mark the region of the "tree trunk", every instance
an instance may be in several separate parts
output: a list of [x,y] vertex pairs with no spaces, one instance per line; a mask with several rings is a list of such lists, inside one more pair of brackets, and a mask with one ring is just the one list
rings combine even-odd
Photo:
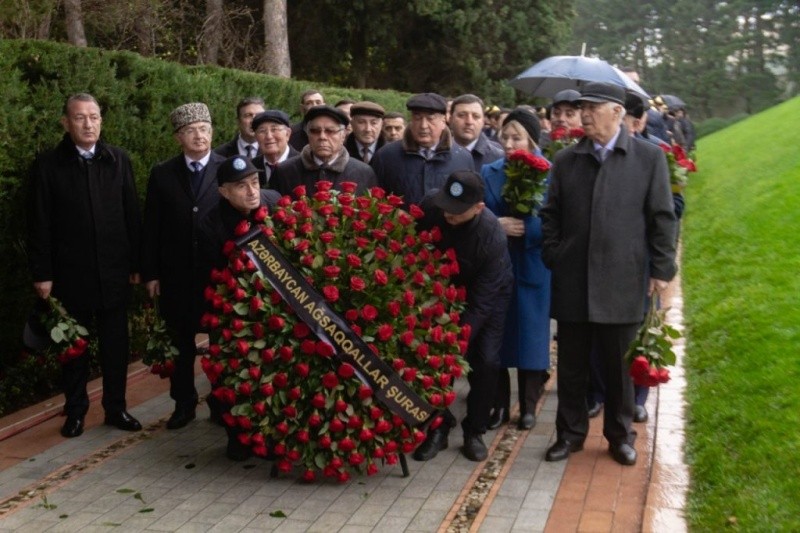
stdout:
[[138,52],[143,56],[152,56],[154,51],[153,24],[154,26],[153,5],[147,0],[140,2],[135,14],[135,19],[133,25],[133,29],[136,36],[137,48]]
[[265,73],[286,78],[291,77],[291,64],[288,39],[287,14],[287,0],[263,0],[265,43],[262,62]]
[[88,45],[85,34],[82,16],[81,5],[81,0],[64,0],[64,4],[66,19],[66,29],[69,43],[75,46],[84,47]]
[[219,64],[219,50],[222,39],[223,5],[223,0],[206,0],[206,19],[202,33],[201,40],[201,48],[200,62],[207,64]]

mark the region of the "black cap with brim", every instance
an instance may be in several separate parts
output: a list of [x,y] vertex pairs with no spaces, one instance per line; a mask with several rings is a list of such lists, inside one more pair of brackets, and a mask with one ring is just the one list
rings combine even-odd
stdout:
[[463,213],[476,204],[483,201],[484,197],[484,184],[482,178],[478,174],[473,171],[467,170],[460,170],[452,173],[448,178],[444,186],[432,196],[432,200],[433,204],[447,213],[458,215]]
[[255,130],[262,124],[266,122],[270,122],[280,124],[289,127],[291,126],[289,115],[280,110],[267,110],[260,113],[255,116],[252,121],[252,129]]
[[601,103],[610,102],[624,105],[625,101],[625,90],[623,87],[611,84],[596,82],[589,82],[581,88],[579,102],[585,101],[590,102]]
[[444,114],[447,110],[447,101],[441,95],[434,93],[422,93],[411,96],[407,101],[406,108],[411,111],[425,111]]
[[582,94],[576,90],[572,89],[566,89],[561,91],[560,91],[554,95],[552,105],[557,105],[561,103],[568,103],[577,106]]
[[649,107],[649,103],[642,97],[632,92],[627,92],[626,95],[625,104],[626,114],[638,119],[642,117],[644,113]]
[[220,166],[217,171],[217,181],[219,186],[229,183],[234,183],[240,181],[253,174],[257,174],[258,170],[248,158],[240,155],[236,155],[225,160]]
[[328,116],[345,127],[349,125],[350,121],[346,114],[337,108],[326,105],[321,105],[319,106],[315,106],[307,111],[304,117],[303,123],[307,124],[314,119],[321,116]]

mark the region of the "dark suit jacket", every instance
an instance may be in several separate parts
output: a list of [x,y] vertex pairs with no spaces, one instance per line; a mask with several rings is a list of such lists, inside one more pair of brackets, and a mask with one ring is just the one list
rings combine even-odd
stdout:
[[81,157],[68,134],[55,148],[38,156],[31,170],[31,185],[28,210],[28,255],[33,281],[53,281],[53,294],[72,310],[110,308],[126,304],[129,293],[129,274],[139,272],[139,252],[141,224],[138,202],[130,160],[123,150],[100,141],[96,145],[94,158],[87,162]]
[[232,140],[222,144],[213,149],[214,152],[226,158],[232,157],[239,154],[238,143],[239,137],[238,133]]
[[202,309],[202,292],[196,289],[205,282],[199,263],[199,224],[218,203],[220,197],[216,180],[216,172],[224,157],[212,151],[197,198],[193,193],[190,184],[191,177],[183,154],[156,165],[151,171],[145,204],[142,255],[142,281],[160,280],[161,292],[160,302],[162,315],[172,327],[181,328],[183,332],[199,330],[199,319]]
[[552,274],[551,316],[561,321],[618,324],[638,323],[644,318],[643,305],[650,276],[667,282],[676,274],[675,253],[676,222],[665,154],[656,145],[629,136],[623,125],[613,151],[601,165],[588,138],[557,153],[551,173],[546,203],[541,210],[543,241],[542,259]]
[[[260,187],[263,189],[269,188],[269,183],[273,172],[269,170],[263,155],[258,155],[252,160],[253,164],[258,170]],[[291,146],[288,146],[289,150],[289,154],[286,160],[290,159],[300,154],[300,152],[296,150]]]
[[[360,153],[356,139],[351,132],[346,139],[344,145],[351,157],[358,160],[363,162],[363,155]],[[371,156],[374,157],[377,150],[381,148],[386,142],[381,134],[378,139],[375,149]]]

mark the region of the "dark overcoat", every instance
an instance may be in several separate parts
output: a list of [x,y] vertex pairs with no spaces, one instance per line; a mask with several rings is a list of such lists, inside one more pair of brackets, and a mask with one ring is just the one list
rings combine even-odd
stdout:
[[471,154],[465,149],[453,142],[451,133],[445,128],[432,158],[427,159],[420,154],[420,147],[413,139],[411,131],[407,128],[402,139],[387,144],[376,152],[370,163],[376,174],[380,186],[389,192],[403,197],[406,205],[419,204],[429,191],[443,187],[449,175],[456,170],[475,170]]
[[480,171],[484,165],[487,165],[505,157],[505,150],[496,142],[488,138],[485,133],[481,132],[475,145],[471,151],[475,171]]
[[61,300],[67,308],[84,310],[113,308],[126,303],[130,292],[129,275],[139,271],[139,252],[141,225],[140,214],[131,164],[125,151],[100,141],[96,144],[94,157],[88,162],[81,157],[69,135],[65,134],[61,142],[52,150],[39,154],[32,167],[28,214],[29,232],[28,255],[33,281],[53,281],[53,295]]
[[[545,267],[541,257],[542,247],[541,221],[537,216],[524,216],[525,234],[521,237],[508,237],[508,246],[514,273],[514,289],[508,311],[500,357],[501,363],[508,368],[520,368],[528,370],[547,370],[550,366],[550,271]],[[485,185],[485,204],[498,218],[511,216],[511,212],[502,195],[502,188],[506,181],[504,158],[483,167],[481,172]]]
[[359,195],[364,194],[368,189],[377,185],[375,173],[370,166],[360,161],[351,158],[346,150],[342,148],[339,155],[331,165],[320,167],[315,161],[312,155],[310,146],[305,146],[300,155],[285,161],[278,166],[270,180],[269,187],[274,189],[283,195],[292,195],[294,188],[300,185],[304,185],[309,196],[314,195],[317,181],[331,181],[335,189],[340,190],[342,182],[354,182],[357,186],[355,193]]
[[551,173],[547,199],[540,213],[544,238],[542,259],[552,272],[551,316],[560,321],[617,324],[639,323],[643,318],[643,305],[650,276],[668,282],[676,274],[675,253],[676,222],[665,154],[656,146],[630,136],[623,125],[614,149],[601,164],[594,150],[593,142],[587,138],[557,153]]
[[160,303],[162,315],[169,324],[184,331],[199,330],[199,319],[203,309],[202,292],[195,290],[207,280],[201,279],[207,272],[201,272],[199,256],[199,224],[218,203],[220,197],[216,180],[216,171],[225,158],[212,151],[196,198],[191,187],[191,176],[183,154],[156,165],[151,171],[145,203],[142,255],[142,281],[159,280],[161,291]]
[[[359,152],[359,147],[356,139],[353,133],[350,133],[345,140],[344,146],[352,158],[356,159],[363,162],[363,154]],[[374,157],[377,150],[384,146],[386,142],[382,135],[379,135],[375,149],[372,155]]]

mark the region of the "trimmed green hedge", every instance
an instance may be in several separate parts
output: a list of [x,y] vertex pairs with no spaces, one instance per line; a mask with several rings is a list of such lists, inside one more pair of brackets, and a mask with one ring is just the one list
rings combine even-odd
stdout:
[[179,153],[167,119],[171,110],[185,102],[202,101],[208,104],[215,124],[214,146],[228,140],[236,133],[236,103],[245,96],[261,96],[270,108],[283,109],[297,118],[300,94],[311,87],[319,88],[331,104],[344,97],[379,102],[389,110],[403,110],[407,95],[391,91],[361,90],[330,87],[247,72],[208,66],[192,67],[142,57],[133,53],[78,48],[53,42],[24,40],[0,40],[0,141],[0,257],[0,365],[7,370],[20,353],[22,328],[33,298],[25,256],[25,199],[28,170],[37,152],[54,146],[64,133],[59,121],[63,104],[69,94],[88,91],[97,98],[103,110],[103,137],[110,143],[125,148],[131,156],[140,196],[144,194],[149,170],[154,164]]

